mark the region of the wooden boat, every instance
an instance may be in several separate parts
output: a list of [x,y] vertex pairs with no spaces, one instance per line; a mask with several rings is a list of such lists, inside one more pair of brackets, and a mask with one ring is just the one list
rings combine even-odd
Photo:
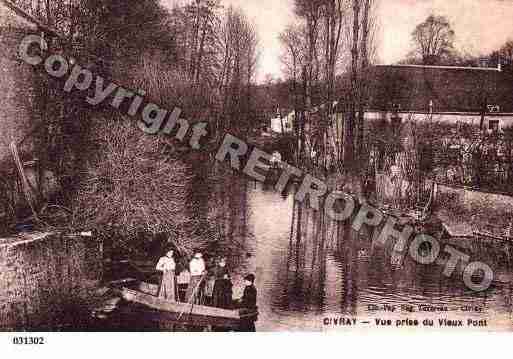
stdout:
[[507,242],[511,242],[513,241],[513,237],[503,234],[491,233],[493,232],[489,231],[482,230],[480,231],[474,231],[474,235],[479,238],[487,239],[497,241]]
[[157,285],[142,282],[138,284],[137,289],[132,289],[125,287],[118,290],[119,295],[126,301],[139,305],[151,315],[157,316],[164,320],[177,324],[200,326],[212,326],[230,329],[237,329],[240,325],[241,320],[258,315],[258,311],[249,311],[244,309],[230,310],[194,304],[171,301],[157,297],[158,289]]
[[470,225],[466,223],[443,223],[443,228],[446,233],[451,237],[463,237],[472,238],[474,234],[471,225]]

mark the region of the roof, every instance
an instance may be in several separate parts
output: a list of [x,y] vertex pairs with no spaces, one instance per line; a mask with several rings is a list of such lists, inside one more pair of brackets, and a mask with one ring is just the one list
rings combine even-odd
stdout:
[[31,23],[34,25],[40,30],[48,34],[56,37],[60,37],[59,33],[54,29],[44,24],[34,17],[10,1],[6,0],[0,0],[0,6],[2,4],[18,16]]
[[404,111],[430,112],[430,102],[434,112],[480,112],[485,105],[498,105],[501,112],[513,112],[513,73],[494,68],[406,65],[379,65],[371,68],[369,72],[369,108],[379,110],[389,110],[396,104]]
[[426,65],[405,64],[407,65],[401,64],[396,65],[375,65],[375,67],[399,68],[427,69],[438,70],[459,70],[475,72],[478,71],[482,71],[501,72],[500,68],[490,67],[478,67],[448,66]]

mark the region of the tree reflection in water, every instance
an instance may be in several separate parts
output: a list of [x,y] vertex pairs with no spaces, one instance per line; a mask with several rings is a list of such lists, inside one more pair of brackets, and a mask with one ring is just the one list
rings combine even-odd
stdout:
[[[328,315],[356,315],[360,318],[371,318],[378,314],[368,311],[368,305],[412,305],[416,310],[418,305],[444,306],[454,310],[450,315],[461,319],[487,317],[490,329],[513,329],[510,318],[512,308],[510,279],[512,275],[509,263],[508,251],[495,244],[485,244],[474,241],[464,249],[475,260],[484,261],[494,268],[498,280],[487,292],[475,293],[465,287],[460,274],[447,279],[442,273],[444,266],[416,264],[407,254],[403,260],[391,263],[393,241],[384,248],[373,246],[372,238],[379,235],[381,228],[372,229],[364,228],[359,234],[351,228],[350,223],[337,223],[320,213],[294,203],[292,194],[281,196],[268,186],[231,178],[223,191],[224,200],[218,201],[218,213],[222,213],[221,226],[231,249],[230,261],[236,287],[241,285],[239,278],[248,271],[256,272],[259,295],[260,319],[259,326],[265,330],[298,329],[322,329],[322,318]],[[426,318],[440,314],[416,311],[415,313],[401,312],[393,315]],[[462,312],[459,308],[466,305],[483,307],[485,314]]]

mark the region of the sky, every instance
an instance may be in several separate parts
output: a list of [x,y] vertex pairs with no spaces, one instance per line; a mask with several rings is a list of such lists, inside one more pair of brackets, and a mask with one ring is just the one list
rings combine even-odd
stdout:
[[[378,62],[384,64],[388,64],[396,62],[404,58],[411,49],[411,33],[417,24],[421,23],[432,13],[445,16],[449,19],[456,34],[456,48],[472,54],[484,54],[499,47],[510,38],[513,39],[513,0],[378,0],[377,12],[380,26],[378,37]],[[279,59],[282,51],[278,36],[288,24],[294,22],[293,0],[222,0],[224,6],[233,5],[242,8],[251,20],[255,23],[260,40],[260,62],[257,80],[261,83],[268,73],[278,78],[282,76],[282,66]],[[175,0],[161,0],[165,4]]]

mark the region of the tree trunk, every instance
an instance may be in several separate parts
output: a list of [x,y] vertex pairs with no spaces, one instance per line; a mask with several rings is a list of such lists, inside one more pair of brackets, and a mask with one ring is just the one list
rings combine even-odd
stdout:
[[360,25],[359,23],[360,13],[360,0],[353,0],[353,18],[352,45],[351,86],[350,103],[349,114],[345,120],[344,133],[344,166],[346,170],[351,170],[354,165],[354,128],[356,109],[356,102],[358,90],[358,64],[359,60],[358,45]]
[[361,71],[362,76],[360,76],[359,93],[358,104],[359,102],[358,111],[357,134],[357,146],[356,150],[359,158],[361,159],[364,148],[364,122],[365,110],[367,99],[367,80],[363,78],[366,74],[369,63],[368,53],[369,39],[369,22],[370,4],[370,0],[365,0],[365,7],[363,16],[362,35],[361,46],[360,44],[362,59]]

